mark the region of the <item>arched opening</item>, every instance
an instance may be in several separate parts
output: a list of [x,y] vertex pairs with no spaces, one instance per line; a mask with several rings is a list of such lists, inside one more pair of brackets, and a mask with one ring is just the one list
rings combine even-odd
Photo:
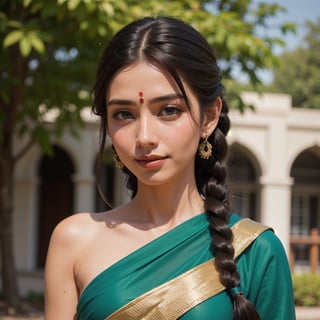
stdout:
[[40,162],[38,170],[38,175],[40,179],[39,189],[38,222],[38,236],[37,259],[36,264],[38,268],[44,268],[48,248],[50,237],[54,228],[61,220],[73,213],[74,193],[74,188],[72,180],[72,176],[74,172],[74,166],[68,154],[61,148],[55,145],[53,148],[53,152],[52,156],[46,155],[43,156]]
[[[113,152],[112,152],[111,148],[107,148],[104,153],[104,155],[101,164],[98,164],[99,168],[98,177],[96,177],[99,186],[95,185],[95,212],[102,212],[111,209],[111,205],[115,205],[115,179],[116,179],[114,163],[113,164],[112,156]],[[97,170],[96,164],[94,168],[94,172],[96,175],[96,168]],[[99,193],[98,186],[102,194]]]
[[228,177],[230,194],[230,198],[232,209],[232,211],[244,217],[249,217],[256,220],[259,220],[260,214],[260,210],[259,206],[260,200],[260,190],[257,177],[258,175],[254,162],[248,151],[241,146],[236,144],[230,147],[230,152],[228,162]]
[[[320,152],[319,148],[310,148],[299,154],[293,163],[290,174],[294,181],[292,188],[291,211],[291,235],[309,235],[312,228],[320,228]],[[309,254],[308,250],[308,246],[302,245],[298,246],[295,246],[295,259],[304,261],[308,259]]]

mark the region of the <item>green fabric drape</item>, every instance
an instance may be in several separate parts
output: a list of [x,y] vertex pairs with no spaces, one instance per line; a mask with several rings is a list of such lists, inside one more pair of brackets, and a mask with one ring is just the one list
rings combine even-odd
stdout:
[[[102,272],[88,285],[80,296],[77,312],[78,320],[103,319],[121,307],[142,294],[170,280],[204,262],[214,257],[210,248],[210,236],[208,228],[208,222],[205,214],[199,214],[127,256]],[[295,319],[291,277],[286,256],[282,246],[279,240],[272,231],[266,231],[243,253],[237,261],[238,267],[241,277],[241,289],[248,299],[255,304],[262,319],[288,320]],[[232,320],[232,302],[229,295],[224,291],[193,308],[180,318],[181,320],[207,319]],[[241,218],[233,214],[230,220],[230,227]]]

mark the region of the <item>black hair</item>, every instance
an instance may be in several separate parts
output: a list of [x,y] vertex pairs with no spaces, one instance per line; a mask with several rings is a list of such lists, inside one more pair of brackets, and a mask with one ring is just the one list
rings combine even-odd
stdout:
[[[93,112],[101,117],[101,134],[99,156],[101,160],[104,151],[107,131],[106,103],[105,98],[107,90],[113,78],[118,71],[141,60],[145,60],[160,67],[171,75],[187,102],[189,102],[181,79],[188,85],[197,98],[202,112],[207,107],[213,105],[219,96],[222,101],[222,108],[217,127],[207,140],[213,145],[213,156],[207,160],[201,159],[196,153],[195,158],[195,175],[198,191],[203,195],[212,241],[212,249],[215,255],[215,264],[220,276],[221,283],[230,290],[240,285],[240,278],[234,258],[234,249],[232,244],[233,234],[228,224],[230,216],[230,211],[226,179],[227,173],[225,160],[228,150],[226,139],[230,126],[230,121],[228,115],[228,106],[224,98],[224,88],[221,82],[221,75],[214,52],[206,40],[197,30],[180,20],[169,17],[147,17],[131,23],[119,31],[112,39],[104,51],[97,69],[96,79],[93,90],[94,95]],[[252,320],[259,319],[259,315],[252,304],[241,294],[231,294],[234,306],[234,319],[241,320],[248,319]],[[127,174],[127,185],[134,197],[137,192],[137,179],[125,166],[122,170]]]

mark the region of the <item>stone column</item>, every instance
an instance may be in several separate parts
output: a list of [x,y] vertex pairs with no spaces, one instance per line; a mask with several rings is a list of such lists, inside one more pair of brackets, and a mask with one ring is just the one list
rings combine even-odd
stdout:
[[290,235],[291,209],[291,187],[293,183],[293,179],[289,178],[278,179],[274,179],[266,177],[261,177],[260,181],[262,186],[261,191],[261,222],[265,224],[274,228],[275,232],[282,242],[285,248],[287,253],[289,253]]
[[94,196],[95,180],[94,176],[89,174],[85,175],[74,174],[72,178],[74,185],[74,211],[77,212],[93,212],[94,210]]

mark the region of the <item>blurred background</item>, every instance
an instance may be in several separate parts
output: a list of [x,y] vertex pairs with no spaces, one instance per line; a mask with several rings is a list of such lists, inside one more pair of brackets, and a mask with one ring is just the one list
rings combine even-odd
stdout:
[[[295,281],[296,305],[320,305],[319,257],[320,193],[320,8],[318,0],[279,0],[219,0],[215,1],[107,0],[96,1],[92,0],[2,0],[0,4],[0,70],[1,74],[0,97],[0,230],[1,256],[1,287],[4,312],[21,310],[22,302],[37,302],[41,309],[43,298],[43,271],[50,235],[56,224],[69,215],[83,211],[103,211],[109,209],[97,192],[95,181],[95,165],[98,151],[99,133],[99,121],[90,112],[91,99],[90,94],[97,62],[102,50],[116,31],[129,22],[143,16],[164,14],[178,17],[190,23],[205,35],[218,57],[231,110],[232,127],[228,137],[230,152],[228,163],[230,192],[234,212],[260,221],[273,227],[286,248]],[[123,174],[113,166],[111,145],[107,142],[103,167],[98,179],[106,198],[116,206],[128,200],[131,196],[125,188]],[[300,288],[310,288],[310,295]]]

